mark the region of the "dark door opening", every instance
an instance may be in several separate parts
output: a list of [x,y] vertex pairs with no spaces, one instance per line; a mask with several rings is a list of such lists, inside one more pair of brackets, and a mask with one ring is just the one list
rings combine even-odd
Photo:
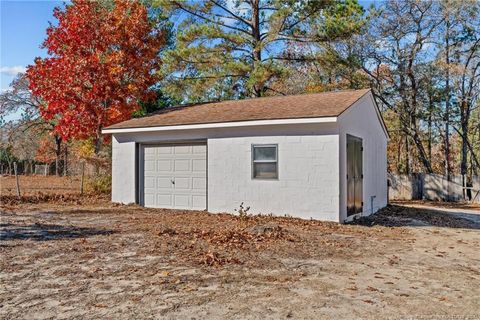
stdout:
[[359,213],[363,212],[363,144],[362,139],[351,135],[347,135],[347,217]]

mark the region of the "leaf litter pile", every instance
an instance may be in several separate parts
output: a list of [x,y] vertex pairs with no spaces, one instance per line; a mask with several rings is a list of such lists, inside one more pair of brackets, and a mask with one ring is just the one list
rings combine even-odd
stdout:
[[136,225],[139,218],[143,223],[138,227],[151,234],[152,252],[161,252],[166,255],[170,254],[174,256],[173,260],[218,267],[227,264],[235,264],[255,266],[274,265],[280,263],[282,258],[298,257],[302,259],[317,257],[342,256],[350,256],[352,252],[360,248],[362,241],[373,241],[380,238],[399,239],[408,238],[406,230],[383,230],[379,228],[370,228],[340,225],[335,223],[312,221],[282,217],[260,216],[239,217],[227,214],[211,214],[203,212],[164,212],[160,211],[155,215],[147,215],[143,218],[135,217],[132,223]]
[[0,196],[0,204],[5,208],[11,207],[15,208],[15,206],[23,204],[37,204],[41,203],[62,204],[80,205],[87,204],[94,204],[103,201],[103,202],[107,200],[109,196],[102,194],[87,194],[83,196],[78,194],[68,193],[51,193],[35,192],[26,195],[22,194],[19,198],[17,195],[8,195],[10,194]]
[[[109,204],[104,197],[91,195],[82,197],[76,196],[42,195],[21,200],[23,205],[13,198],[4,207],[11,212],[3,217],[1,221],[7,221],[11,216],[14,221],[19,208],[28,211],[40,209],[38,214],[22,214],[21,224],[41,226],[49,230],[49,225],[55,225],[67,223],[69,227],[98,229],[98,235],[89,235],[81,242],[75,240],[73,251],[82,252],[84,247],[89,250],[109,252],[119,246],[128,245],[125,238],[142,237],[142,244],[136,247],[136,255],[158,255],[172,263],[182,263],[218,267],[228,264],[249,265],[272,265],[279,264],[282,258],[291,257],[307,258],[311,257],[348,256],[360,248],[365,252],[365,241],[375,241],[375,239],[408,239],[408,232],[403,229],[372,228],[337,224],[328,222],[312,221],[286,217],[274,217],[270,215],[254,215],[240,217],[228,214],[211,214],[201,211],[189,211],[158,209],[148,209],[133,205],[128,206]],[[46,236],[59,231],[48,230],[43,232]],[[55,214],[48,214],[53,210]],[[91,241],[95,238],[100,241]]]

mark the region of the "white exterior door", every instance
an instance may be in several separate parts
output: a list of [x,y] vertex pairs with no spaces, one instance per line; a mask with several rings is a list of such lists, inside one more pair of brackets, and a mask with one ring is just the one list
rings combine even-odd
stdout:
[[145,145],[142,147],[143,153],[143,184],[143,195],[141,195],[141,203],[146,207],[162,208],[183,209],[206,210],[207,187],[206,169],[207,165],[206,159],[207,153],[206,144],[179,144],[177,145]]

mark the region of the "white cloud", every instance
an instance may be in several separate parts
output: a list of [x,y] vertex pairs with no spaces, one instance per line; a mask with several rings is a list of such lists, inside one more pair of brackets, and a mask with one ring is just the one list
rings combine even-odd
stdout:
[[27,69],[23,66],[15,66],[9,67],[5,66],[1,66],[0,69],[0,73],[3,74],[11,76],[15,76],[19,73],[24,73],[26,70]]

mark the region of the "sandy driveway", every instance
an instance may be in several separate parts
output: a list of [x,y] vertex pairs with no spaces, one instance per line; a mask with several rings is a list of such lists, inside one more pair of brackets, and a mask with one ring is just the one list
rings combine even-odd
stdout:
[[428,205],[413,203],[404,203],[403,206],[410,208],[417,208],[431,210],[446,213],[451,215],[455,217],[466,219],[474,223],[480,228],[480,208],[476,209],[447,207],[436,206]]
[[212,215],[201,212],[190,213],[123,206],[115,207],[108,204],[51,206],[44,204],[3,208],[1,216],[0,315],[2,319],[22,318],[33,319],[113,318],[122,319],[143,318],[192,319],[276,319],[280,318],[369,319],[448,319],[451,315],[459,319],[480,319],[480,230],[471,221],[444,216],[434,210],[393,207],[363,225],[341,225],[284,218],[259,217],[243,220],[227,215]]

